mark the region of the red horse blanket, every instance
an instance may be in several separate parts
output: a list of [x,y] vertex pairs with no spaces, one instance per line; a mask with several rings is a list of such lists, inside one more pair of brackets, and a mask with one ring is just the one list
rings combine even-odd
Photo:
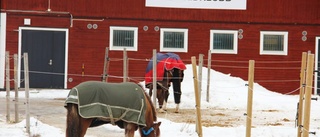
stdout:
[[[180,69],[181,70],[185,70],[186,68],[185,64],[183,62],[177,54],[173,53],[157,53],[157,81],[162,81],[163,79],[164,74],[164,70],[171,70],[174,68]],[[147,66],[145,77],[145,84],[147,85],[151,83],[152,83],[153,75],[153,59],[151,58]]]

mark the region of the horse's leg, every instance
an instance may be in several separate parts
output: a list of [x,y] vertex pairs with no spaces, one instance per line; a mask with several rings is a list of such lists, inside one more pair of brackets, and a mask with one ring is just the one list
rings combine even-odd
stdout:
[[66,133],[66,137],[84,137],[85,134],[92,121],[92,119],[85,119],[80,116],[78,112],[78,106],[77,104],[73,104],[69,103],[68,105],[67,103],[67,124]]
[[176,106],[175,113],[179,113],[179,108],[180,104],[176,104]]
[[152,97],[153,91],[152,93],[153,87],[150,87],[149,90],[149,96]]
[[71,103],[67,104],[67,122],[66,133],[66,137],[80,137],[80,118],[81,118],[78,113],[78,109],[76,104],[69,104]]
[[174,91],[174,98],[176,106],[175,113],[179,113],[179,106],[181,99],[181,92]]
[[135,131],[139,128],[138,127],[136,124],[130,123],[124,123],[125,133],[125,137],[134,137],[134,135]]
[[157,96],[159,107],[159,108],[158,112],[163,113],[166,111],[163,109],[164,99],[164,92],[165,92],[162,88],[158,88],[160,89],[157,89]]
[[167,103],[168,102],[164,101],[162,109],[164,110],[162,111],[166,111],[167,109]]
[[163,107],[161,107],[165,110],[167,110],[167,104],[169,95],[169,91],[168,90],[164,91],[165,96],[164,94],[164,100]]
[[179,77],[179,79],[172,79],[172,82],[174,94],[174,99],[176,104],[176,108],[175,112],[178,113],[179,111],[179,105],[181,101],[181,82],[182,80],[180,72],[181,73],[178,69],[175,69],[173,73],[173,77]]
[[87,130],[91,124],[91,123],[93,119],[88,119],[80,118],[81,132],[81,137],[85,137],[83,136],[85,135]]

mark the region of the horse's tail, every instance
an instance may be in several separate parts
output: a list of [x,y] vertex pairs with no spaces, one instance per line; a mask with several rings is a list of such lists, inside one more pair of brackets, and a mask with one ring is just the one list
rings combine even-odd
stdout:
[[68,103],[67,106],[67,124],[66,133],[66,137],[80,137],[81,132],[80,131],[80,116],[78,112],[78,108],[77,106],[79,105],[75,104]]

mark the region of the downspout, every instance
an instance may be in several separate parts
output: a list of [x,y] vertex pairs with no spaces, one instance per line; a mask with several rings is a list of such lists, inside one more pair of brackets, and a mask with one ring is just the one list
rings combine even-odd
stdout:
[[62,14],[69,15],[70,17],[70,27],[71,27],[74,25],[72,24],[73,16],[70,12],[58,11],[50,11],[52,10],[48,7],[47,11],[43,11],[31,10],[0,10],[6,12],[7,12],[11,13],[9,12],[16,13],[20,13],[18,12],[23,13],[30,13],[35,14],[33,13],[38,14]]
[[103,18],[99,19],[85,18],[74,18],[72,14],[70,12],[56,11],[50,11],[52,10],[48,7],[47,11],[43,11],[27,10],[0,10],[6,12],[20,13],[18,12],[23,13],[28,13],[35,14],[33,13],[40,14],[62,14],[69,15],[70,17],[70,27],[73,27],[73,21],[102,21],[106,20]]
[[50,0],[48,0],[48,7],[47,11],[50,12],[51,11],[50,4]]

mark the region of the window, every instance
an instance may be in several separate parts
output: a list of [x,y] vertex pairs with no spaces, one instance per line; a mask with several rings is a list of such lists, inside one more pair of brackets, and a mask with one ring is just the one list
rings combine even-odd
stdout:
[[137,48],[138,31],[137,33],[138,29],[137,27],[115,27],[111,26],[110,29],[110,50],[123,50],[125,47],[127,51],[137,51],[138,47]]
[[210,30],[210,48],[213,54],[214,53],[220,53],[233,54],[237,54],[238,40],[238,31],[234,30]]
[[164,28],[160,29],[160,51],[173,52],[187,52],[188,50],[188,29],[173,29]]
[[288,45],[288,32],[281,32],[265,31],[261,31],[260,34],[260,54],[273,55],[287,55]]

